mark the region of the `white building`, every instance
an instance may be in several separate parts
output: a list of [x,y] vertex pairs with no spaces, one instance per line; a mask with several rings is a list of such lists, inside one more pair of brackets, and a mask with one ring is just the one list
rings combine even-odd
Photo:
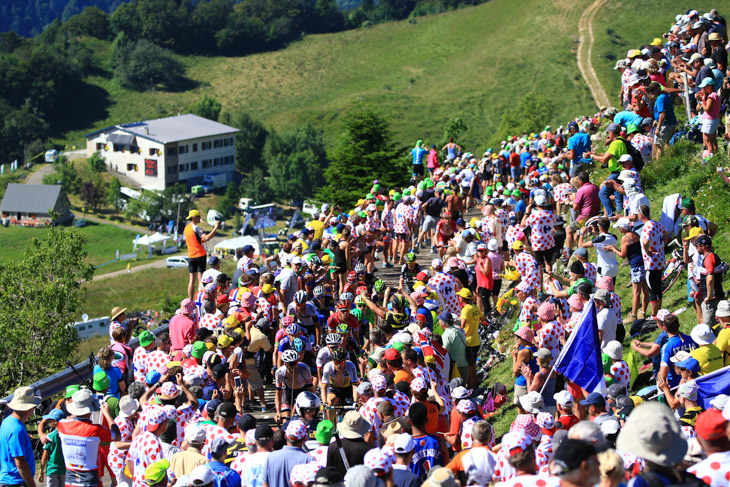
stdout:
[[87,135],[87,157],[98,151],[105,159],[110,171],[120,173],[130,178],[146,189],[161,189],[179,182],[184,182],[190,187],[201,182],[204,175],[217,174],[226,174],[226,181],[232,181],[235,168],[235,134],[240,130],[193,114],[187,114],[165,118],[108,127]]

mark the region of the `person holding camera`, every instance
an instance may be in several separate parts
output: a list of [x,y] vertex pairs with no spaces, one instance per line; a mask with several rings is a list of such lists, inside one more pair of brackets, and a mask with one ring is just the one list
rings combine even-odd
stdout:
[[[621,169],[621,165],[619,159],[628,152],[625,142],[620,137],[620,124],[612,123],[606,128],[606,142],[607,148],[606,152],[602,154],[598,154],[594,151],[588,152],[583,155],[589,157],[601,163],[603,167],[607,167],[611,173],[607,180],[613,180],[617,179]],[[601,185],[599,192],[599,197],[605,211],[605,216],[609,218],[613,216],[614,212],[620,213],[623,207],[623,195],[615,191],[615,188],[611,185],[605,183]],[[611,195],[615,195],[615,210],[610,198]]]
[[[597,254],[597,270],[600,277],[606,276],[611,278],[615,285],[615,280],[619,269],[615,253],[610,250],[617,245],[617,239],[609,232],[610,222],[608,218],[600,218],[597,222],[582,229],[579,234],[579,247],[588,248],[595,247]],[[597,235],[589,241],[583,240],[586,235]]]
[[184,234],[188,252],[189,283],[188,284],[188,298],[193,300],[196,287],[196,279],[199,283],[203,273],[206,269],[207,253],[203,244],[214,237],[221,223],[220,219],[216,219],[212,231],[206,234],[199,226],[201,219],[201,215],[199,211],[195,209],[191,209],[187,217],[190,222],[184,229]]

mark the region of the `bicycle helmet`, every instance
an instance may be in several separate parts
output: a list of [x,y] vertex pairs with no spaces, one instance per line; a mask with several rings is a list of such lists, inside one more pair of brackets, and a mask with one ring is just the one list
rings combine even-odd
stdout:
[[302,410],[305,409],[319,409],[321,406],[321,402],[319,396],[309,391],[304,391],[297,395],[295,406],[296,413],[299,417],[303,417]]
[[404,301],[402,296],[395,294],[391,299],[391,304],[393,308],[394,309],[398,310],[402,309],[404,305]]
[[353,270],[354,271],[349,271],[347,275],[347,282],[351,284],[354,284],[357,280],[357,273]]
[[367,287],[365,286],[358,286],[356,290],[356,299],[357,297],[358,296],[362,296],[367,294]]
[[331,356],[332,360],[337,362],[346,360],[347,356],[347,354],[344,349],[343,349],[339,347],[337,348],[336,348],[331,352]]
[[405,255],[405,259],[406,263],[415,262],[416,257],[414,252],[409,252]]
[[343,300],[341,300],[336,303],[336,308],[339,310],[345,310],[350,308],[350,306],[348,302]]
[[340,343],[341,339],[339,335],[335,333],[330,333],[326,335],[325,339],[326,345],[336,345]]
[[298,353],[294,350],[290,349],[283,352],[281,356],[283,362],[286,363],[290,363],[297,362],[299,357]]
[[296,351],[296,352],[300,352],[304,351],[305,345],[304,346],[304,342],[299,336],[292,341],[292,349]]
[[374,282],[373,287],[375,291],[377,294],[381,294],[385,289],[385,282],[381,279],[379,279]]
[[360,295],[357,295],[354,301],[354,302],[356,305],[361,304],[365,304],[365,298],[362,294],[358,294]]
[[314,256],[309,260],[310,264],[311,265],[316,266],[320,266],[322,265],[322,261],[318,256]]
[[354,270],[356,274],[361,274],[365,272],[365,266],[363,263],[359,263],[355,266]]
[[307,301],[308,297],[307,292],[303,290],[300,290],[295,293],[294,300],[296,304],[303,304]]
[[296,323],[292,323],[292,324],[286,327],[286,333],[289,335],[295,335],[300,332],[299,327]]
[[317,298],[319,298],[325,295],[326,293],[324,286],[319,285],[321,286],[316,286],[313,291],[313,295]]
[[294,320],[292,316],[288,315],[282,318],[282,324],[284,328],[286,328],[294,323]]
[[345,292],[340,295],[340,300],[348,302],[352,302],[354,298],[353,294],[349,292]]
[[346,323],[342,323],[336,326],[336,332],[338,335],[349,334],[349,327]]

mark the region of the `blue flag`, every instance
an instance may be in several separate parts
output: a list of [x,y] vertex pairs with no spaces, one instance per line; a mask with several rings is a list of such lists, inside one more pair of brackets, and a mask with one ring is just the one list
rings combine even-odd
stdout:
[[695,381],[698,387],[698,403],[705,409],[711,408],[710,401],[720,394],[730,395],[730,366],[718,370],[703,376],[698,377]]
[[603,373],[600,347],[601,343],[599,339],[595,306],[592,300],[587,303],[579,320],[555,363],[554,369],[577,385],[589,392],[605,392],[606,387]]

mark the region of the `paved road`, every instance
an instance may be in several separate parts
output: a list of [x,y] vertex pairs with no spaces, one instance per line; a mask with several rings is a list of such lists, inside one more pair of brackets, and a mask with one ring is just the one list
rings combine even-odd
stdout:
[[577,55],[577,62],[579,69],[589,88],[592,96],[595,102],[598,107],[606,107],[610,106],[610,101],[594,70],[591,58],[594,39],[593,34],[593,21],[596,14],[601,7],[605,4],[607,0],[595,0],[582,14],[579,21],[579,45]]
[[43,167],[28,176],[23,182],[25,184],[42,184],[43,178],[46,175],[53,173],[53,168],[51,164],[48,164]]

